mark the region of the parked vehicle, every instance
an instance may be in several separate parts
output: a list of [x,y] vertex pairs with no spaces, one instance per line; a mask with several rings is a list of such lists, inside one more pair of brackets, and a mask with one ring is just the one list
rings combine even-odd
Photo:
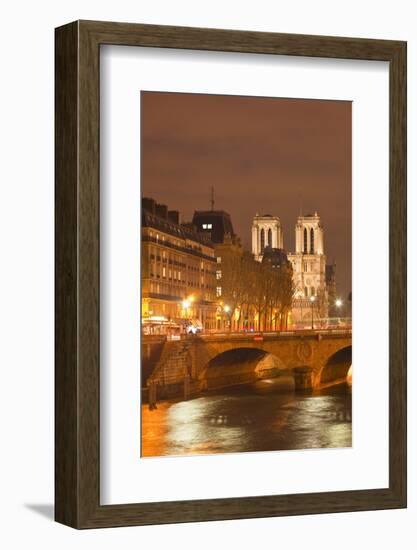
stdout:
[[186,333],[189,334],[194,334],[194,335],[202,332],[203,331],[203,327],[200,321],[196,319],[194,319],[189,321],[186,325]]

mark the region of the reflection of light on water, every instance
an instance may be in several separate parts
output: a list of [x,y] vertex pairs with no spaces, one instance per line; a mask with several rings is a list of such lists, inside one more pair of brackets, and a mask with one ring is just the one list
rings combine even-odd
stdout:
[[340,423],[342,424],[333,424],[327,428],[327,437],[329,442],[331,442],[331,446],[340,448],[343,447],[352,447],[352,442],[351,437],[349,438],[346,437],[346,424]]
[[280,392],[270,380],[262,380],[253,385],[206,394],[200,397],[182,402],[158,402],[158,409],[150,411],[146,406],[142,408],[143,446],[143,456],[212,454],[234,452],[345,447],[351,447],[351,392],[347,386],[338,386],[308,395]]
[[206,399],[197,399],[189,401],[175,404],[168,410],[168,422],[170,426],[170,430],[167,436],[168,444],[172,450],[171,454],[203,454],[217,452],[227,452],[228,448],[234,448],[243,434],[242,430],[238,427],[232,427],[228,426],[228,419],[227,415],[218,415],[214,416],[210,414],[211,404],[206,402]]
[[347,382],[351,387],[352,383],[352,365],[351,365],[347,374]]

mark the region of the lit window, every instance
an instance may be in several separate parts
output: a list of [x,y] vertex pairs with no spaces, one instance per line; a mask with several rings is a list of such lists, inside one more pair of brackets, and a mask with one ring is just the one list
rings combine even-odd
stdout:
[[165,277],[166,277],[166,269],[167,268],[163,267],[162,272],[162,276]]
[[207,229],[212,229],[212,224],[207,224]]
[[221,257],[217,257],[217,263],[220,264],[221,262]]
[[216,273],[216,279],[219,279],[217,280],[221,279],[222,275],[222,271],[221,270],[217,270]]
[[178,275],[178,279],[180,282],[181,278],[181,273],[179,270]]
[[221,297],[222,293],[222,288],[220,287],[216,287],[216,295],[217,297]]
[[205,229],[207,229],[207,224],[202,224],[202,228]]

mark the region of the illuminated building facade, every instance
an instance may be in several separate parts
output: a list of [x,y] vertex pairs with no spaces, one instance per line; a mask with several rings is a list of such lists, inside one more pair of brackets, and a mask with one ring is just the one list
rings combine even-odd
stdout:
[[[312,317],[317,320],[328,316],[329,290],[328,285],[335,295],[335,277],[329,278],[329,268],[326,276],[326,257],[324,253],[324,233],[319,214],[316,212],[312,214],[299,216],[295,228],[295,253],[288,253],[288,260],[292,265],[294,293],[292,312],[292,322],[296,324],[311,324]],[[270,254],[274,251],[274,261],[284,261],[283,238],[283,231],[278,217],[267,215],[259,216],[258,214],[253,218],[252,229],[252,252],[256,261],[263,262],[265,256],[271,262]]]
[[230,275],[227,271],[233,271],[236,267],[243,253],[243,249],[240,240],[234,232],[230,214],[224,211],[215,209],[203,211],[195,211],[192,222],[194,227],[200,232],[206,235],[213,243],[216,261],[216,269],[215,274],[216,278],[215,293],[217,303],[216,326],[216,330],[222,330],[228,328],[230,324],[233,325],[233,319],[230,318],[229,306],[224,301],[226,296],[224,287],[230,280]]
[[324,232],[319,215],[315,212],[314,214],[300,215],[295,226],[295,234],[296,252],[288,255],[293,267],[293,279],[295,290],[293,305],[293,322],[309,325],[316,319],[317,320],[328,317],[328,291],[326,281],[326,257],[324,253]]
[[214,248],[208,236],[191,226],[179,224],[179,212],[171,211],[164,205],[157,204],[152,198],[142,198],[142,325],[145,333],[164,333],[177,330],[182,331],[187,322],[197,322],[206,330],[213,330],[216,325],[216,260]]

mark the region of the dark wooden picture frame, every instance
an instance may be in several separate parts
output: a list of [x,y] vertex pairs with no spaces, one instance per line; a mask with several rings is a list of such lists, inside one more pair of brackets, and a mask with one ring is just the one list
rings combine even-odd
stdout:
[[[56,220],[55,445],[55,521],[77,528],[91,528],[321,513],[399,508],[406,507],[406,42],[253,32],[86,21],[77,21],[56,29],[56,143]],[[100,46],[107,44],[266,54],[384,61],[389,62],[390,107],[389,163],[389,228],[389,488],[317,493],[115,505],[100,505],[100,447],[99,264],[99,160],[99,68]]]

